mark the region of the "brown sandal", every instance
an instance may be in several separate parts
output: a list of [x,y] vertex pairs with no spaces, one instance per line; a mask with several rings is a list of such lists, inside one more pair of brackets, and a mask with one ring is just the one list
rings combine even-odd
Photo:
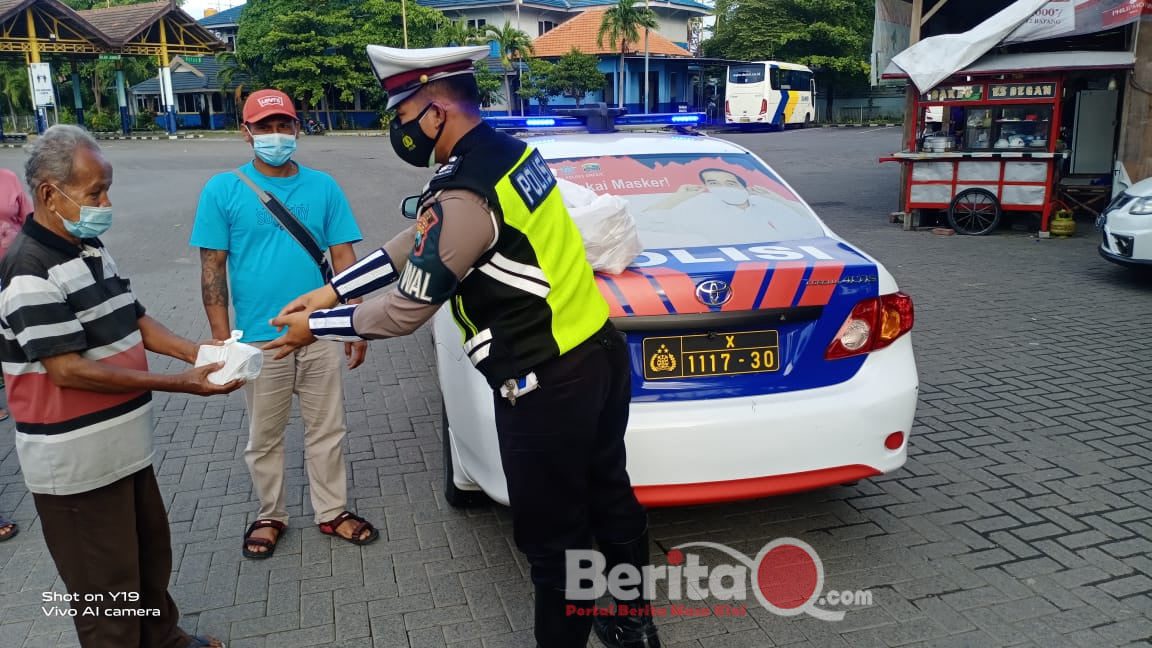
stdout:
[[[256,521],[249,526],[244,537],[243,556],[254,559],[263,559],[271,557],[274,553],[276,546],[286,527],[284,523],[274,520],[262,519]],[[262,528],[273,528],[278,531],[276,540],[252,537],[252,532]],[[267,550],[262,552],[249,550],[250,545],[263,547]]]
[[[357,545],[367,545],[379,538],[379,532],[371,524],[362,518],[348,511],[345,511],[331,521],[318,524],[320,531],[326,535],[335,536]],[[358,523],[350,538],[346,538],[338,534],[337,530],[340,525],[350,520]],[[371,532],[367,538],[360,537],[365,530],[370,530]]]

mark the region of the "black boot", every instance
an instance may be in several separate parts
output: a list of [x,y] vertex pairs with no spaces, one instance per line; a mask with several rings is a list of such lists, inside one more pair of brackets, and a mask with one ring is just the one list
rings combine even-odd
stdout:
[[538,648],[584,648],[591,633],[593,601],[577,601],[565,599],[565,591],[537,586],[535,592],[534,634]]
[[[618,612],[613,616],[595,616],[594,621],[594,629],[601,642],[609,648],[660,648],[661,646],[656,627],[652,619],[651,601],[645,598],[642,584],[636,598],[632,600],[613,600]],[[627,564],[639,569],[649,565],[649,539],[647,529],[639,537],[627,543],[604,543],[600,548],[606,559],[606,569],[609,573],[616,565]]]

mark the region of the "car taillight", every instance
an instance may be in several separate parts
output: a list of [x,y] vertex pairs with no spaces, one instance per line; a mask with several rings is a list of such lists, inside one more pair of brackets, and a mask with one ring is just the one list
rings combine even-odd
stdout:
[[760,114],[763,115],[767,113],[768,109],[768,105],[766,99],[762,99]]
[[862,301],[855,306],[826,351],[825,357],[829,360],[850,357],[867,353],[884,348],[912,329],[914,321],[914,311],[911,297],[903,292],[898,292]]
[[731,115],[730,102],[726,100],[724,106],[725,104],[725,113]]

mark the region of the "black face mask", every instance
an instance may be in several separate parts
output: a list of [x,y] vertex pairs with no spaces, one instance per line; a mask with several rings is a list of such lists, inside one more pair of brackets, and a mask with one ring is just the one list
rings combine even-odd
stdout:
[[435,162],[435,146],[442,134],[445,124],[442,123],[434,138],[427,136],[420,127],[420,121],[433,104],[429,103],[419,114],[416,118],[400,125],[399,119],[393,119],[390,125],[390,140],[396,154],[404,161],[416,167],[431,167]]

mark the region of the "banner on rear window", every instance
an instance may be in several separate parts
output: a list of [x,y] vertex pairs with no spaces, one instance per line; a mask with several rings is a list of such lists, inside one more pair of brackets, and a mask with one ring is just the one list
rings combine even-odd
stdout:
[[817,220],[796,194],[769,170],[744,155],[646,155],[630,157],[608,156],[549,161],[549,165],[558,178],[581,185],[597,193],[621,196],[628,200],[630,210],[638,225],[645,246],[758,242],[822,236],[823,232]]

